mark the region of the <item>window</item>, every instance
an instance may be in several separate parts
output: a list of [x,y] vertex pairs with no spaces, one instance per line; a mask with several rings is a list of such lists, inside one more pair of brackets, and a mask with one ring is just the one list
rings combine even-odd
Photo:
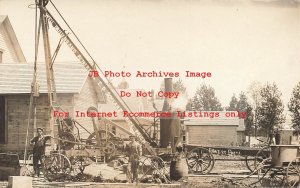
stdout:
[[0,144],[5,144],[6,142],[6,135],[7,131],[6,126],[6,105],[5,98],[4,96],[0,96]]

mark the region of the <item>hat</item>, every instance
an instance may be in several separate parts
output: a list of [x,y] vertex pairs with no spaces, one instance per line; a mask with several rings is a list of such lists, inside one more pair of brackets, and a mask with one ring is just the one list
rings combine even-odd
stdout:
[[37,130],[45,131],[42,129],[44,128],[39,128],[41,127],[37,128]]

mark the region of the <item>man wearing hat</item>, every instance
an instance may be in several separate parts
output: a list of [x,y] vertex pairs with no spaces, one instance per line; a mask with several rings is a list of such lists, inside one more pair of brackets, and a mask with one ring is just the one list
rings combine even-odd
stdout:
[[142,155],[142,148],[140,144],[136,141],[136,137],[134,135],[130,135],[129,138],[130,138],[130,142],[131,143],[127,144],[126,149],[128,153],[129,161],[127,169],[127,179],[133,183],[138,181],[138,172],[139,160]]
[[43,134],[43,129],[41,128],[37,128],[37,136],[31,139],[30,143],[33,144],[33,161],[34,175],[35,177],[40,175],[39,163],[39,161],[42,167],[44,163],[45,148],[45,144],[46,140]]

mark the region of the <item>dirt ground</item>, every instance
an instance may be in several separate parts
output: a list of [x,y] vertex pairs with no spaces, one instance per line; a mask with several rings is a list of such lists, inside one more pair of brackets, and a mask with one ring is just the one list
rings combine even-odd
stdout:
[[[179,187],[193,188],[200,187],[250,187],[250,184],[258,180],[257,175],[254,175],[249,178],[245,178],[251,173],[246,166],[244,161],[220,161],[216,160],[213,169],[209,175],[197,175],[189,174],[189,177],[187,178],[187,182],[180,181],[178,182],[172,182],[180,185]],[[91,174],[95,176],[101,174],[104,179],[118,180],[119,181],[126,180],[126,176],[122,169],[118,170],[114,169],[111,164],[109,167],[107,164],[92,164],[85,169],[84,173]],[[231,159],[236,156],[216,156],[215,158]],[[261,187],[260,183],[259,184],[251,185],[251,187]],[[173,187],[178,187],[178,185],[174,185]]]
[[[263,187],[259,184],[250,185],[258,180],[257,175],[253,175],[253,176],[249,178],[245,178],[250,172],[247,168],[244,161],[219,161],[217,160],[214,165],[213,169],[209,175],[197,175],[191,174],[184,180],[176,182],[171,182],[174,183],[170,185],[149,183],[145,184],[137,184],[139,185],[125,183],[126,181],[126,175],[124,172],[123,168],[117,169],[113,167],[113,163],[105,164],[97,163],[99,164],[94,163],[86,167],[84,171],[85,177],[79,177],[82,179],[77,182],[67,181],[63,183],[61,182],[48,182],[41,178],[37,179],[35,178],[33,182],[34,187],[100,187],[118,187],[122,188],[135,186],[136,187],[149,187],[153,188],[158,187],[190,188],[215,187],[233,188],[242,187]],[[101,183],[95,182],[95,179],[88,179],[92,177],[100,177],[105,181]],[[235,156],[218,156],[214,158],[226,158],[231,159]],[[1,182],[0,187],[7,187],[7,182]]]

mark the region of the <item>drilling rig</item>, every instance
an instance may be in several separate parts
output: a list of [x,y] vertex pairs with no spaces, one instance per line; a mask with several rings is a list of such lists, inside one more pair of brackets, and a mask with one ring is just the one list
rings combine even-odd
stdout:
[[[94,131],[84,143],[79,136],[75,136],[74,132],[79,132],[78,126],[84,129],[84,126],[79,124],[76,120],[70,118],[66,119],[56,116],[54,112],[64,112],[57,99],[54,71],[55,59],[63,43],[68,46],[85,69],[92,75],[93,82],[97,84],[98,89],[106,94],[107,100],[114,105],[118,113],[125,111],[131,112],[130,108],[122,98],[109,80],[105,76],[99,65],[98,65],[74,32],[51,0],[36,0],[36,12],[39,12],[39,16],[36,16],[36,52],[38,51],[39,41],[40,36],[42,36],[44,54],[45,58],[49,111],[50,140],[51,150],[45,161],[44,174],[48,180],[53,181],[65,174],[82,173],[89,158],[95,161],[98,159],[114,152],[116,142],[111,142],[114,136],[106,130],[99,130],[97,124],[99,120],[93,116],[92,119]],[[150,163],[154,169],[165,182],[169,181],[165,174],[166,172],[164,162],[158,157],[155,149],[159,146],[157,140],[153,139],[136,117],[123,117],[129,126],[128,134],[135,135],[138,142],[143,146],[145,153],[150,156],[142,162],[143,164]],[[30,99],[29,122],[30,122],[35,104],[35,100],[38,95],[37,72],[35,67],[34,76],[32,86],[32,91]],[[52,54],[50,44],[49,31],[51,25],[61,37],[55,50]],[[69,32],[62,27],[46,7],[51,5],[67,27]],[[100,118],[104,123],[124,129],[110,120],[105,118]],[[91,106],[86,112],[97,112],[97,108]],[[37,52],[36,54],[35,65],[37,60]]]

